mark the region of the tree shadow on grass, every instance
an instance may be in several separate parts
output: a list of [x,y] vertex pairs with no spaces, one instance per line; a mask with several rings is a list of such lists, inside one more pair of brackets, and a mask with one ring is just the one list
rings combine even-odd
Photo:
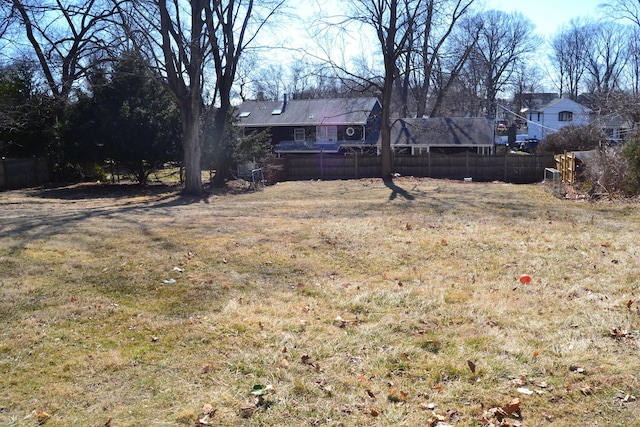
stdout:
[[[146,186],[135,184],[108,184],[82,183],[40,187],[24,191],[27,198],[33,200],[33,205],[12,201],[0,202],[0,209],[8,209],[9,215],[3,217],[0,226],[0,237],[10,237],[14,239],[13,249],[18,250],[26,246],[29,242],[40,239],[44,239],[73,230],[86,221],[98,218],[105,221],[120,220],[125,216],[130,224],[135,225],[145,233],[149,233],[147,223],[150,216],[171,218],[173,208],[185,207],[201,203],[208,204],[211,193],[206,193],[201,196],[186,195],[181,193],[182,188],[178,185],[162,184]],[[65,202],[63,208],[59,209],[50,204],[57,200]],[[75,202],[88,202],[77,206]]]
[[399,196],[407,200],[412,201],[416,199],[411,193],[395,184],[392,178],[387,178],[383,180],[386,187],[387,187],[393,191],[389,197],[389,201],[395,200]]

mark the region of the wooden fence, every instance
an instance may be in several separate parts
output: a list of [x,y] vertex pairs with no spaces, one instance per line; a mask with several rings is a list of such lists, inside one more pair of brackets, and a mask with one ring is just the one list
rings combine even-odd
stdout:
[[[425,177],[461,180],[468,178],[479,182],[501,181],[521,184],[543,181],[545,168],[556,166],[553,155],[549,154],[526,155],[510,154],[491,156],[478,155],[474,153],[465,153],[450,155],[428,153],[421,156],[393,155],[393,172],[405,176]],[[270,160],[266,168],[268,182],[315,179],[328,180],[380,177],[380,157],[373,155],[357,155],[340,156],[324,154],[293,156]]]
[[35,186],[50,182],[50,176],[49,163],[47,158],[39,157],[37,158],[15,159],[0,159],[0,189],[15,189]]
[[556,168],[560,173],[560,178],[562,182],[567,183],[574,184],[576,177],[576,157],[575,153],[570,152],[566,152],[563,154],[557,155],[555,156]]

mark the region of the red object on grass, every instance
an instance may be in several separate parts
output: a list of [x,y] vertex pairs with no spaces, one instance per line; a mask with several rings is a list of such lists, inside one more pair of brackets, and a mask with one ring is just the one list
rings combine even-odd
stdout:
[[531,282],[531,278],[528,274],[524,274],[520,276],[520,282],[524,284],[527,284]]

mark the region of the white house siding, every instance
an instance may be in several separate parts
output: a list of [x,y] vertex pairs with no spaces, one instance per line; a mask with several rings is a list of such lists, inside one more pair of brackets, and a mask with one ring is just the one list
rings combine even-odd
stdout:
[[[590,122],[590,116],[591,110],[569,99],[558,99],[538,109],[528,112],[528,137],[531,138],[543,139],[547,135],[555,132],[566,126],[573,125],[579,126],[588,125]],[[568,111],[572,113],[572,120],[568,121],[559,121],[559,112]]]

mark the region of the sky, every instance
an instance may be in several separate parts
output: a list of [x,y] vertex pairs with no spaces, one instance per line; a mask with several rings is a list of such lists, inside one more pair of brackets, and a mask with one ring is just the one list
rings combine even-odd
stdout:
[[603,2],[602,0],[520,0],[487,0],[487,5],[486,9],[495,9],[507,12],[519,11],[536,25],[536,31],[544,36],[552,36],[560,29],[563,24],[568,24],[571,19],[578,17],[597,17],[600,13],[597,6]]

